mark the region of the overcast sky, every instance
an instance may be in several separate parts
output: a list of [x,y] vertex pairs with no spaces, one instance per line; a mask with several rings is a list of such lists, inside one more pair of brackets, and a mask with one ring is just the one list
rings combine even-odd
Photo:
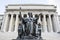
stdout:
[[57,11],[59,15],[60,11],[60,0],[0,0],[0,13],[4,13],[5,11],[5,6],[9,4],[50,4],[58,6],[57,7]]

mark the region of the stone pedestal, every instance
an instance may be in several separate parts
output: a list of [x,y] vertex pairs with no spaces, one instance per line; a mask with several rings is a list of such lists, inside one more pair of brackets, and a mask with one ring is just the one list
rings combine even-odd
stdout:
[[43,40],[41,36],[41,39],[40,37],[28,36],[24,36],[21,38],[17,37],[17,39],[11,39],[14,40]]

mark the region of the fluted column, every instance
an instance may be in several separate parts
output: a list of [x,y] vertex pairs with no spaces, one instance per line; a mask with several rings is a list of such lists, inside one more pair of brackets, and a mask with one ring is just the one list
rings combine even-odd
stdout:
[[[20,19],[19,23],[22,23],[22,19],[20,17],[21,21]],[[21,14],[21,17],[24,18],[23,16],[25,15]]]
[[27,13],[27,19],[29,17]]
[[6,14],[5,22],[4,23],[4,27],[3,31],[6,32],[6,28],[8,24],[7,25],[8,21],[8,14]]
[[56,23],[57,21],[56,32],[60,32],[60,28],[59,24],[60,26],[59,22],[58,13],[56,16],[56,21],[57,19]]
[[10,23],[9,28],[9,32],[13,31],[12,30],[13,24],[13,15],[11,15]]
[[44,32],[47,32],[47,27],[46,20],[46,16],[47,15],[43,14],[43,24]]
[[57,13],[53,16],[54,24],[55,30],[56,32],[60,32],[59,20],[58,21],[59,17],[58,19],[58,14]]
[[35,14],[33,14],[33,18],[35,18]]
[[18,13],[16,16],[15,27],[15,31],[13,32],[17,32],[18,30],[18,20],[19,22]]
[[5,18],[5,14],[3,17],[3,21],[2,24],[3,22],[1,29],[2,32],[4,32],[4,24],[5,20],[4,22]]
[[49,15],[49,28],[50,32],[53,32],[52,24],[51,15]]
[[22,19],[24,15],[25,14],[22,14]]
[[39,15],[38,23],[42,24],[41,23],[41,15]]

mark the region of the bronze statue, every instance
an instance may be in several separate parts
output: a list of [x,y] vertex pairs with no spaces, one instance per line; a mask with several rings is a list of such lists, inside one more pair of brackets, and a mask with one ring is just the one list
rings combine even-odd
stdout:
[[[36,36],[38,37],[36,33],[36,27],[38,26],[39,27],[41,28],[41,24],[39,23],[39,24],[37,24],[37,21],[38,21],[39,17],[38,15],[35,15],[35,18],[34,19],[32,13],[28,13],[29,17],[28,18],[26,14],[24,15],[24,17],[22,17],[22,23],[21,24],[19,24],[19,26],[18,26],[18,36],[21,38],[22,36],[32,36],[32,37],[34,36],[35,38]],[[41,29],[37,29],[39,31],[39,34],[38,35],[41,37]],[[36,25],[38,25],[36,26]]]

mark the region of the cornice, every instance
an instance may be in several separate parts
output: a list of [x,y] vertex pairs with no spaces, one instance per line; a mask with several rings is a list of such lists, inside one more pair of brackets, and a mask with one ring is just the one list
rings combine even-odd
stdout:
[[56,9],[4,9],[7,11],[54,11],[55,13]]
[[53,6],[55,5],[43,4],[10,4],[8,5],[6,6]]

